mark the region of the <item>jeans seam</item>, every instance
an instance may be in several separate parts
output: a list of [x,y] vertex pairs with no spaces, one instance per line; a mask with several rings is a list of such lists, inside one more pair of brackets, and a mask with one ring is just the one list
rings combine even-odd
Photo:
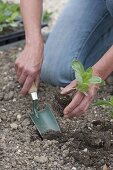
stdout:
[[[89,35],[83,44],[81,48],[81,51],[85,48],[84,47],[86,44],[88,40],[92,34],[94,31],[95,33],[95,31],[98,27],[100,24],[108,14],[108,12],[106,12],[103,16],[97,23],[94,27],[92,31],[91,31]],[[79,53],[81,54],[81,52]]]
[[[109,13],[108,11],[106,12],[105,13],[103,16],[96,24],[89,34],[89,35],[86,39],[81,46],[80,54],[78,51],[77,54],[79,54],[80,57],[80,55],[82,52],[82,51],[84,48],[87,42],[92,34],[93,32],[94,34],[94,32],[98,27],[100,24]],[[73,69],[71,69],[71,74],[72,72],[71,76],[72,74],[71,78],[72,80],[75,74]],[[73,61],[76,57],[75,56],[72,58]]]

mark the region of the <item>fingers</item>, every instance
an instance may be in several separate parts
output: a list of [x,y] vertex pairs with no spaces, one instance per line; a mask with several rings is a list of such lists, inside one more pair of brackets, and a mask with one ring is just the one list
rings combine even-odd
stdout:
[[34,78],[32,76],[28,76],[25,81],[23,86],[21,90],[21,94],[26,95],[31,87],[33,82],[34,82]]
[[31,71],[29,68],[29,70],[25,68],[21,69],[23,68],[18,68],[17,74],[18,80],[21,85],[23,85],[23,86],[21,90],[21,94],[26,95],[32,85],[33,81],[35,82],[38,87],[39,81],[39,75],[38,77],[40,70],[38,71],[37,72],[32,69]]
[[18,53],[17,58],[15,62],[15,66],[14,64],[15,68],[15,70],[17,74],[18,68],[18,59],[19,55]]
[[71,83],[64,88],[61,88],[61,94],[65,94],[69,93],[75,89],[77,83],[76,80],[73,80]]
[[15,68],[17,76],[17,78],[20,84],[23,86],[21,90],[21,92],[24,96],[27,93],[32,85],[32,83],[36,81],[38,85],[39,81],[39,77],[38,80],[36,80],[39,76],[42,63],[43,59],[43,44],[42,40],[40,44],[39,42],[36,46],[29,45],[26,45],[24,49],[21,53],[17,58],[15,62]]
[[18,67],[16,63],[14,65],[16,73],[17,73]]
[[[65,116],[63,117],[70,117],[68,118],[73,117],[77,117],[86,112],[90,104],[94,98],[95,95],[97,91],[97,88],[94,86],[92,86],[89,90],[89,91],[87,96],[82,94],[82,93],[79,92],[79,94],[76,94],[72,101],[64,110],[64,114]],[[71,110],[70,108],[71,106]]]
[[84,96],[84,94],[79,92],[77,92],[73,99],[70,103],[64,110],[64,115],[70,115],[71,111],[72,113],[73,111],[81,102]]
[[37,90],[40,82],[40,76],[38,75],[34,82],[35,82],[37,88]]
[[[24,81],[23,86],[21,90],[21,94],[26,95],[29,91],[29,90],[31,87],[34,81],[37,88],[38,88],[39,81],[39,77],[38,75],[36,79],[32,76],[27,76],[26,79],[23,75],[23,77],[20,78],[23,78],[23,83]],[[20,81],[22,81],[21,79]],[[24,80],[24,78],[25,78],[25,79]]]
[[89,95],[94,96],[98,90],[99,89],[99,85],[98,84],[96,85],[92,85],[92,86],[89,90]]
[[15,67],[17,78],[18,82],[23,72],[23,66],[21,66],[17,63],[15,63]]
[[27,71],[21,66],[20,68],[19,64],[17,67],[16,65],[17,78],[18,82],[22,85],[23,85],[28,75]]
[[18,82],[19,80],[19,83],[23,85],[28,75],[27,76],[26,72],[23,71],[19,77]]
[[84,96],[82,100],[78,106],[77,107],[76,106],[74,110],[67,115],[65,116],[68,117],[76,117],[80,116],[87,111],[88,108],[94,97],[89,95],[88,96]]

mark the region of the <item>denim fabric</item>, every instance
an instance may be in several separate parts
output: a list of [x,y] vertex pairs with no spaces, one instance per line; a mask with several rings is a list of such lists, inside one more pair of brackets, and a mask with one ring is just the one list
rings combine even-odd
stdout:
[[44,55],[44,59],[41,72],[41,78],[44,82],[59,86],[65,86],[71,82],[75,77],[74,72],[71,67],[72,60],[77,59],[82,62],[85,68],[86,69],[96,63],[108,49],[113,43],[113,19],[108,8],[108,2],[104,0],[95,0],[92,4],[92,0],[69,0],[63,10],[46,43],[45,48]]
[[112,17],[113,15],[113,0],[106,0],[106,4],[109,11]]

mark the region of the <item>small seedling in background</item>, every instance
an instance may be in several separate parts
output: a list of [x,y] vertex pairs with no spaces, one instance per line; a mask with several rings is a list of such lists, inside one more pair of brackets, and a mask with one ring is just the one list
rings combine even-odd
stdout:
[[10,27],[15,28],[13,27],[18,27],[20,23],[20,17],[21,19],[20,13],[20,9],[18,4],[11,3],[5,2],[4,2],[1,0],[0,1],[0,32],[5,31],[3,30]]
[[111,96],[109,100],[99,100],[94,104],[97,106],[102,106],[109,107],[109,108],[111,111],[112,117],[113,115],[113,96]]
[[51,19],[52,12],[44,11],[42,18],[42,20],[44,23],[48,23],[52,20]]
[[73,68],[75,72],[75,76],[77,81],[76,90],[77,90],[85,94],[86,96],[88,91],[88,90],[90,86],[90,85],[101,84],[105,82],[100,78],[101,77],[95,76],[93,75],[93,71],[91,67],[89,68],[85,71],[83,65],[77,60],[73,60],[72,63],[72,68]]

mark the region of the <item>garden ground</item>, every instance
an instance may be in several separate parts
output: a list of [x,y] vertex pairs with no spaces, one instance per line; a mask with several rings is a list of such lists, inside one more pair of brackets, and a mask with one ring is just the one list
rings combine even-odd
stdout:
[[[14,47],[11,47],[8,49],[0,51],[0,113],[0,123],[1,145],[0,143],[1,170],[46,170],[44,169],[53,170],[70,170],[75,167],[78,170],[100,170],[104,164],[108,163],[113,170],[113,120],[110,115],[109,111],[102,107],[96,107],[91,105],[87,113],[83,116],[79,118],[75,118],[70,120],[61,117],[62,111],[62,100],[59,100],[58,97],[59,88],[48,85],[41,82],[38,94],[39,96],[39,105],[41,110],[47,103],[51,105],[58,120],[60,124],[62,131],[62,135],[54,138],[52,136],[48,139],[41,140],[39,136],[35,127],[31,121],[28,114],[31,110],[31,97],[28,95],[24,97],[19,94],[20,90],[20,86],[16,80],[16,77],[14,67],[14,62],[16,54],[22,50],[23,45]],[[107,85],[99,90],[98,94],[95,99],[96,100],[103,97],[107,99],[109,95],[113,93],[113,85]]]
[[[24,97],[20,95],[20,86],[16,80],[16,77],[14,67],[14,61],[17,54],[21,52],[23,47],[23,42],[21,45],[13,46],[5,50],[0,50],[0,133],[1,137],[0,142],[0,169],[3,170],[73,170],[101,170],[103,166],[107,163],[110,167],[111,170],[113,170],[113,119],[110,114],[109,111],[102,107],[96,107],[92,104],[86,114],[80,118],[66,119],[62,118],[62,111],[66,101],[63,104],[62,101],[59,97],[59,88],[48,85],[41,82],[40,85],[38,94],[39,96],[39,105],[41,110],[47,103],[51,105],[58,120],[61,127],[62,132],[62,136],[55,137],[49,136],[48,139],[41,140],[39,136],[35,127],[31,121],[28,114],[31,110],[32,101],[30,96],[28,95]],[[58,15],[62,8],[64,3],[66,3],[66,0],[62,0],[59,7],[59,2],[56,0],[53,3],[47,0],[45,0],[45,9],[49,9],[54,12],[52,16],[52,25],[54,25]],[[111,93],[113,95],[113,84],[100,88],[95,100],[103,98],[107,99]]]

